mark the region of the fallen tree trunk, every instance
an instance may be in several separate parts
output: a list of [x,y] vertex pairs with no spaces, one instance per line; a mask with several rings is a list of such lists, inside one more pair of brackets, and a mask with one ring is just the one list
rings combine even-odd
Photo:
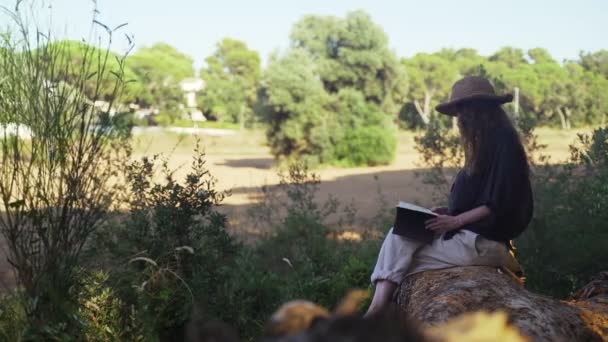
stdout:
[[513,277],[494,268],[475,266],[473,267],[458,267],[434,271],[427,271],[407,277],[400,286],[397,295],[397,303],[409,316],[420,321],[424,324],[434,326],[464,313],[478,311],[502,311],[507,313],[510,322],[524,335],[535,341],[608,341],[608,272],[602,273],[599,278],[578,292],[579,297],[569,301],[557,300],[528,291]]

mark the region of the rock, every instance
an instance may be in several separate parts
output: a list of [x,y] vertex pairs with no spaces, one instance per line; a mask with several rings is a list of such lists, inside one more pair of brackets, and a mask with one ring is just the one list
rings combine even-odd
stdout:
[[407,277],[400,286],[397,293],[397,302],[401,309],[411,317],[428,326],[436,326],[463,314],[477,311],[496,312],[502,311],[507,314],[509,322],[524,335],[535,341],[608,341],[608,291],[604,291],[608,282],[608,273],[599,277],[591,287],[579,292],[587,295],[568,301],[563,301],[530,292],[523,287],[521,283],[508,274],[491,267],[471,266],[424,272]]

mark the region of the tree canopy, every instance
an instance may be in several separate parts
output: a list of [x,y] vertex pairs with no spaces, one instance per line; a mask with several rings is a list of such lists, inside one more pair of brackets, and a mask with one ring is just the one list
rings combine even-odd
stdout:
[[253,120],[253,108],[257,99],[257,88],[261,73],[260,58],[257,52],[249,49],[244,42],[224,37],[217,45],[215,53],[206,59],[207,66],[201,70],[200,74],[206,83],[206,87],[200,98],[201,106],[205,114],[215,118],[220,121],[241,122]]
[[265,96],[265,120],[268,124],[268,138],[274,154],[279,157],[308,157],[320,162],[334,162],[351,165],[369,164],[383,164],[391,161],[395,153],[394,123],[399,107],[406,95],[407,84],[405,74],[394,53],[389,50],[387,35],[365,12],[355,11],[342,18],[330,16],[306,16],[295,24],[290,37],[292,46],[286,54],[272,56],[265,74],[262,89]]
[[399,64],[397,57],[388,47],[388,37],[381,27],[374,23],[364,11],[356,11],[347,14],[345,18],[312,15],[304,17],[294,25],[290,37],[293,46],[301,48],[310,55],[315,62],[316,71],[328,93],[335,93],[344,88],[352,88],[361,92],[367,101],[373,102],[389,113],[396,113],[399,105],[405,97],[407,89],[407,84],[405,75]]
[[[109,50],[97,47],[80,41],[68,40],[52,42],[48,49],[56,51],[67,61],[69,66],[64,69],[61,74],[56,76],[62,78],[52,81],[63,81],[82,90],[90,100],[114,100],[114,96],[120,96],[120,101],[127,103],[135,100],[143,92],[144,87],[136,73],[123,62],[122,58]],[[121,82],[124,86],[116,88],[116,82]],[[122,89],[121,94],[114,94],[117,89]],[[83,74],[89,75],[86,79],[78,76]],[[74,84],[77,82],[83,82],[83,84]]]
[[140,104],[158,107],[163,107],[170,103],[169,108],[171,110],[175,107],[176,95],[182,96],[178,87],[178,83],[186,78],[194,76],[193,59],[175,48],[165,43],[158,43],[148,47],[144,47],[136,51],[127,58],[127,64],[139,78],[144,85],[145,91],[137,100]]

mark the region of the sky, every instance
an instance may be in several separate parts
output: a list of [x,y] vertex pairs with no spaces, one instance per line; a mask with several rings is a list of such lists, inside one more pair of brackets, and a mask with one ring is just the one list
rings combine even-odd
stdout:
[[[128,22],[121,31],[134,37],[136,47],[147,46],[160,41],[171,44],[192,57],[197,68],[202,67],[205,58],[213,53],[216,42],[225,37],[243,40],[266,60],[271,53],[289,47],[289,35],[292,25],[305,14],[343,16],[350,11],[361,9],[370,14],[374,22],[382,27],[389,37],[389,47],[401,57],[408,57],[420,52],[434,52],[446,47],[452,48],[473,47],[486,56],[507,45],[526,49],[540,47],[546,48],[558,61],[577,58],[580,51],[593,51],[608,47],[608,0],[363,0],[120,0],[97,0],[98,20],[112,27]],[[57,36],[76,39],[85,38],[90,30],[94,4],[93,0],[35,0],[34,13],[46,19],[51,12],[52,26]],[[120,36],[113,48],[121,52],[127,44]],[[16,0],[0,0],[0,4],[12,7]]]

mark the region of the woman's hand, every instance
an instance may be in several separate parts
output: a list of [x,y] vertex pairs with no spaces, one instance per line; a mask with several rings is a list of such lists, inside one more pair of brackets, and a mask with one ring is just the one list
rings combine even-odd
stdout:
[[437,233],[443,233],[460,228],[462,225],[461,221],[458,216],[440,215],[432,219],[425,221],[426,230],[427,229]]
[[437,214],[442,215],[447,215],[449,211],[450,210],[446,207],[435,207],[430,210]]

